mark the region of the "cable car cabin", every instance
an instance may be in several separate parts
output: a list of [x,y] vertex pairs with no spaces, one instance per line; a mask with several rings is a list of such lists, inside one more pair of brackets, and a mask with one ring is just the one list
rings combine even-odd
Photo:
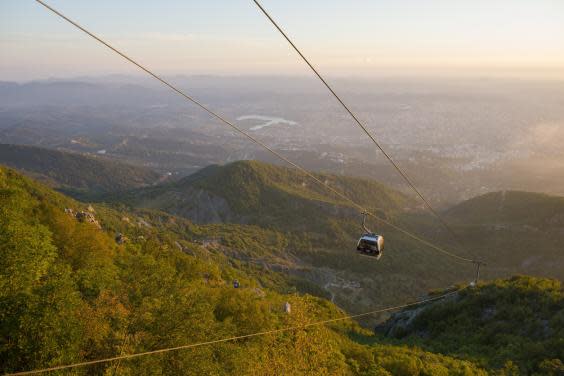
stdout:
[[384,247],[384,240],[383,236],[372,233],[365,233],[359,240],[357,244],[357,250],[359,253],[374,257],[378,260],[382,255]]

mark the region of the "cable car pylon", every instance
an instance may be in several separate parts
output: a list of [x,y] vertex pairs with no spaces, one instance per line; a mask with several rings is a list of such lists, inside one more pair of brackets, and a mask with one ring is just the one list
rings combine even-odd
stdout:
[[476,267],[476,271],[475,278],[471,283],[471,286],[477,286],[480,276],[480,268],[483,264],[485,267],[486,263],[476,260],[474,260],[473,263]]

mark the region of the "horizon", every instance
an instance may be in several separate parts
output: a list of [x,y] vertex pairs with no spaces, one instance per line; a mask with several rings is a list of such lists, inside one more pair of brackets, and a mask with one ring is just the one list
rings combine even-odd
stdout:
[[[363,76],[359,75],[346,75],[330,74],[325,77],[340,82],[370,81],[423,82],[432,81],[439,83],[459,82],[476,83],[491,81],[496,82],[504,82],[523,83],[532,82],[554,84],[564,81],[564,71],[561,76],[533,75],[508,75],[482,74],[478,73],[461,75],[449,74],[420,75],[416,74],[398,74]],[[34,78],[8,79],[0,79],[0,83],[13,83],[21,85],[37,83],[62,82],[68,82],[102,84],[109,80],[122,80],[132,84],[152,86],[161,86],[150,77],[142,73],[106,73],[108,74],[76,75],[57,75]],[[277,80],[289,79],[294,80],[312,80],[312,76],[306,72],[302,74],[233,74],[229,73],[221,74],[200,74],[178,73],[162,74],[161,76],[169,80],[178,79],[242,79]]]

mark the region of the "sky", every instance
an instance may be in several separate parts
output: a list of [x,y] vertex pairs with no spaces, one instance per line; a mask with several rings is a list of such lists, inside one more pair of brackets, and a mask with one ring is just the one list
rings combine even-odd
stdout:
[[[556,78],[564,78],[564,0],[262,0],[263,5],[288,33],[302,50],[324,74],[339,76],[436,75],[478,75]],[[251,0],[44,0],[50,5],[160,74],[265,75],[307,75],[309,71]],[[0,80],[25,81],[36,79],[118,74],[139,74],[134,67],[53,14],[33,0],[0,0]]]

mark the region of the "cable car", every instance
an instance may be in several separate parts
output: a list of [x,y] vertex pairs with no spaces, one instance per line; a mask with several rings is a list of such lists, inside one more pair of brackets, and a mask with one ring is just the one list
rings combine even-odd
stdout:
[[363,217],[362,227],[364,231],[364,233],[360,238],[357,244],[357,250],[360,254],[369,256],[374,257],[378,260],[382,256],[384,248],[384,238],[382,235],[376,234],[371,231],[367,229],[365,225],[366,213],[362,213]]
[[376,257],[377,260],[382,256],[384,245],[384,240],[383,236],[373,233],[366,233],[362,235],[357,244],[357,251],[367,255]]

